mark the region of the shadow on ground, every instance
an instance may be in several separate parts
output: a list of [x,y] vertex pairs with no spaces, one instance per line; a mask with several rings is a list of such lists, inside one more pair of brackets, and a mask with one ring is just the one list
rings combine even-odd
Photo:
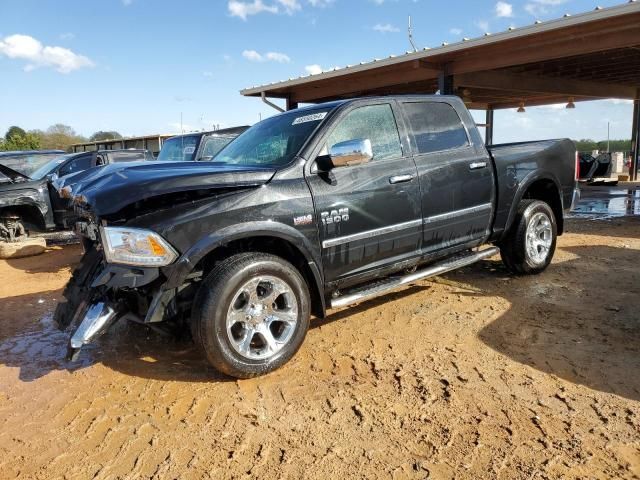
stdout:
[[[637,251],[628,249],[604,246],[566,247],[565,251],[577,256],[574,260],[552,265],[543,275],[517,278],[501,287],[499,294],[511,303],[510,309],[480,331],[479,338],[488,346],[513,360],[568,381],[601,391],[615,394],[634,400],[640,400],[640,368],[640,319],[638,315],[637,285],[640,279],[637,269]],[[491,277],[482,271],[489,269],[499,272],[504,268],[499,262],[485,262],[475,267],[457,274],[455,278],[489,295],[493,295]]]

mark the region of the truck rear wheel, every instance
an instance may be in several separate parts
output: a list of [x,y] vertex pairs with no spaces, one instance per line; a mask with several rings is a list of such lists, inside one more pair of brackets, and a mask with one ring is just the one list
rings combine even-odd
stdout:
[[203,351],[208,361],[218,370],[228,375],[239,378],[250,378],[275,370],[292,358],[302,344],[308,330],[310,311],[310,301],[308,287],[303,277],[295,267],[277,256],[260,253],[242,253],[231,257],[219,263],[204,280],[195,297],[192,313],[191,326],[194,341]]
[[516,217],[510,231],[500,245],[502,259],[507,268],[516,274],[537,274],[545,270],[551,262],[556,248],[557,232],[557,226],[555,217],[551,208],[547,203],[537,200],[522,200],[518,206]]

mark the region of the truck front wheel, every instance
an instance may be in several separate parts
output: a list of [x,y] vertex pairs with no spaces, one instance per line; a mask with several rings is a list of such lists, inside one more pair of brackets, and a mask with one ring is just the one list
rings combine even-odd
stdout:
[[273,255],[260,253],[243,253],[232,256],[216,265],[203,282],[194,299],[191,322],[192,334],[195,342],[202,350],[208,360],[217,370],[236,378],[250,378],[267,373],[278,368],[292,358],[302,344],[309,326],[310,302],[308,287],[303,277],[295,267],[281,258]]
[[503,262],[510,271],[519,274],[536,274],[544,271],[551,262],[556,248],[557,232],[556,220],[552,210],[547,203],[537,200],[522,200],[518,206],[518,210],[513,225],[504,239],[500,242],[501,255]]

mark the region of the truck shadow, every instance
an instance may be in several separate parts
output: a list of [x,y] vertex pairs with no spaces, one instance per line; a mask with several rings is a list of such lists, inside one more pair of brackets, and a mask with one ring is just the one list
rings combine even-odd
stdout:
[[[458,292],[462,295],[499,295],[510,302],[510,308],[479,331],[479,339],[491,348],[517,362],[563,379],[598,391],[616,394],[634,400],[640,400],[640,376],[635,374],[640,368],[640,319],[638,315],[638,296],[637,250],[598,245],[590,246],[563,247],[563,251],[575,258],[554,264],[542,275],[516,278],[496,288],[495,275],[507,275],[500,261],[487,261],[448,277],[473,287],[476,291],[472,293]],[[486,270],[492,270],[496,274],[487,276]]]

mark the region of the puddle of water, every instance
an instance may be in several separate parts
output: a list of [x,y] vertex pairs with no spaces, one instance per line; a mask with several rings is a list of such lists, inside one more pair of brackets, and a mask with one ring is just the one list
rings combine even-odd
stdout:
[[92,345],[79,361],[71,364],[65,359],[68,340],[69,336],[68,332],[62,332],[55,327],[51,314],[47,314],[40,321],[39,329],[22,332],[12,337],[0,340],[0,365],[20,368],[20,378],[24,381],[32,381],[54,370],[67,370],[71,371],[87,367],[95,362],[92,353]]
[[624,190],[616,189],[603,192],[589,192],[583,191],[584,196],[568,217],[582,218],[586,217],[601,218],[610,218],[626,216],[640,215],[640,190]]

